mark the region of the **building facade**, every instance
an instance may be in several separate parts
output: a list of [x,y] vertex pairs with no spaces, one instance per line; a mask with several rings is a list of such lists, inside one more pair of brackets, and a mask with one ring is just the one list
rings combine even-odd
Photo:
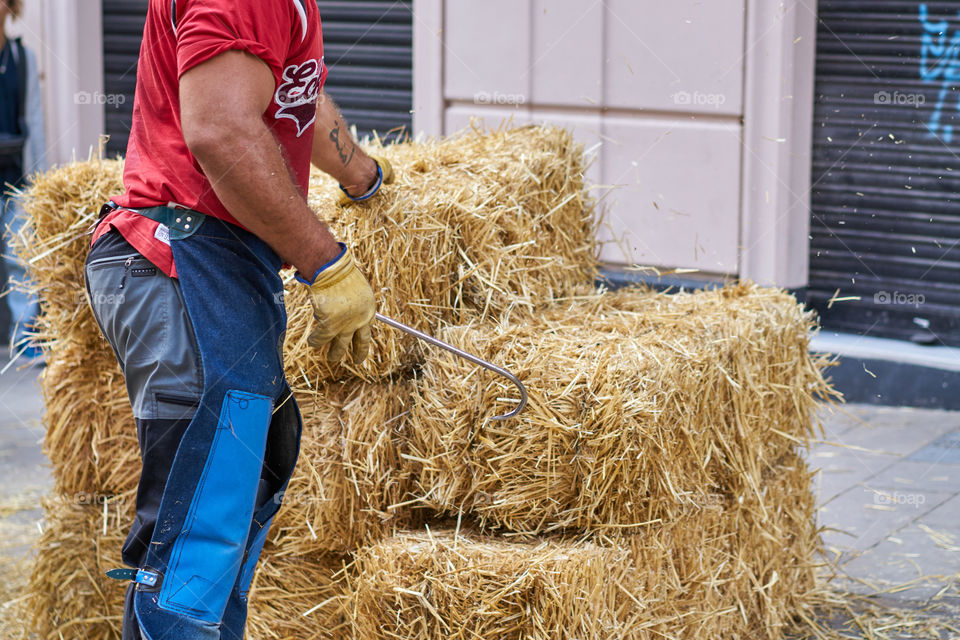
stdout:
[[[571,128],[593,159],[587,175],[606,215],[604,258],[612,274],[686,284],[741,278],[797,290],[820,312],[827,328],[929,344],[960,346],[960,216],[954,202],[958,136],[953,134],[960,66],[960,2],[875,4],[852,0],[675,0],[599,0],[590,4],[563,0],[374,0],[347,3],[318,0],[323,18],[331,92],[362,132],[400,127],[415,134],[449,135],[480,119],[488,126],[549,122]],[[144,0],[26,0],[27,14],[17,27],[41,55],[52,157],[59,162],[86,155],[106,131],[112,135],[111,151],[121,151],[130,111]]]

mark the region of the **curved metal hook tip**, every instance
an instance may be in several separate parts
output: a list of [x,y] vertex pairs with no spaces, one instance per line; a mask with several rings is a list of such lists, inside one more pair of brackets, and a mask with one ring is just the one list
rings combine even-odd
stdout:
[[507,370],[431,336],[390,318],[377,313],[376,318],[380,321],[394,328],[409,334],[434,346],[443,349],[510,380],[516,387],[520,394],[520,400],[516,408],[506,414],[495,416],[488,419],[496,421],[506,420],[518,416],[525,408],[528,401],[528,396],[526,388],[518,378]]

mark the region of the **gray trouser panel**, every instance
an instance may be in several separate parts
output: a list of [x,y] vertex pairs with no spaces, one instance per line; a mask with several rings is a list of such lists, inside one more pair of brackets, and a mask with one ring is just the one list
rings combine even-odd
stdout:
[[[194,336],[177,280],[166,275],[139,254],[118,243],[116,251],[100,251],[86,266],[86,283],[91,306],[103,332],[112,346],[124,372],[128,393],[135,417],[139,419],[179,419],[192,417],[202,389],[202,371]],[[111,240],[106,236],[97,243]]]

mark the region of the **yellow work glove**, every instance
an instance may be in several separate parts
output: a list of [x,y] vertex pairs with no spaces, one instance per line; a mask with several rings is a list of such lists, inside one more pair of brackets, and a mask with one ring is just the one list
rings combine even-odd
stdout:
[[391,184],[394,179],[394,172],[391,164],[387,159],[379,157],[372,157],[372,158],[381,170],[383,177],[382,183],[387,184]]
[[307,339],[311,347],[320,349],[329,344],[327,359],[330,364],[338,363],[347,351],[351,351],[353,362],[358,365],[367,355],[371,340],[371,327],[376,311],[374,294],[366,278],[356,266],[351,253],[342,243],[342,251],[338,258],[317,272],[310,283],[298,275],[298,280],[309,285],[309,293],[317,325]]
[[377,166],[378,170],[378,177],[374,185],[366,194],[356,197],[351,196],[340,184],[340,191],[339,204],[342,206],[352,203],[365,201],[373,197],[379,190],[382,184],[388,184],[392,182],[394,178],[394,173],[391,164],[386,159],[375,157],[371,157]]

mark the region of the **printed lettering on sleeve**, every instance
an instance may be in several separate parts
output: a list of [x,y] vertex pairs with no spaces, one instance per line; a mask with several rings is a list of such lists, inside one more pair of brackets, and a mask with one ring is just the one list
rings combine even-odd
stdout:
[[316,103],[319,96],[324,65],[324,58],[307,60],[301,64],[291,64],[284,69],[282,82],[275,93],[275,101],[279,108],[276,113],[276,119],[287,118],[292,120],[297,124],[298,130],[297,137],[301,136],[314,122],[316,115]]

